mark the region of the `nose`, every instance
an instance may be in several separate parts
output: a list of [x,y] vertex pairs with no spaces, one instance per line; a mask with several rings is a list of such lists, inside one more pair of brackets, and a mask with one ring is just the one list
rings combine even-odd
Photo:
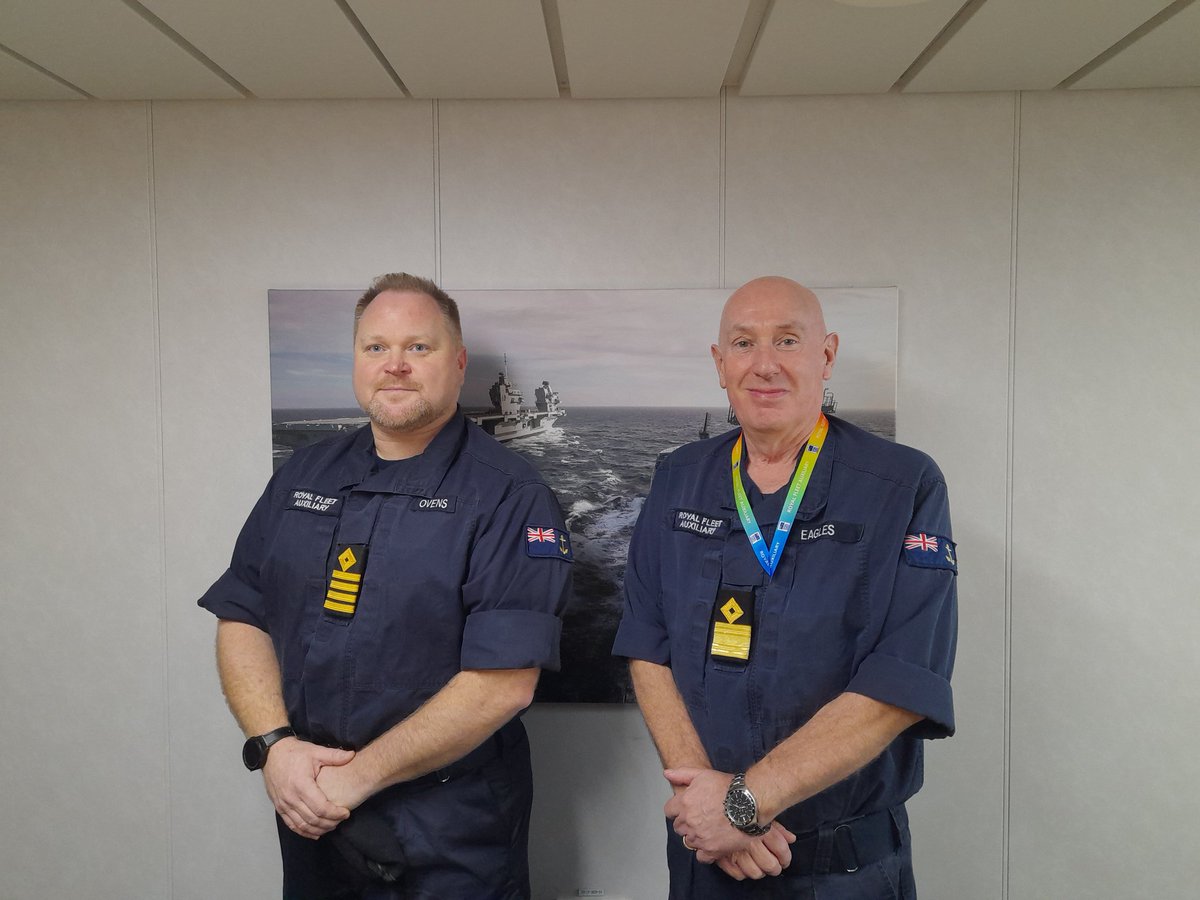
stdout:
[[387,373],[391,375],[398,375],[405,374],[411,370],[403,350],[397,350],[388,356],[384,368]]
[[779,363],[776,348],[771,344],[762,344],[754,349],[753,370],[759,377],[769,378],[779,371]]

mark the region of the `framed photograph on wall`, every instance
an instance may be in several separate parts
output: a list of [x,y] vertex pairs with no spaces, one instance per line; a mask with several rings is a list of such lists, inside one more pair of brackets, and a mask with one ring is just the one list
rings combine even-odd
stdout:
[[[623,574],[628,543],[661,453],[734,427],[710,354],[728,289],[635,290],[450,291],[460,308],[469,364],[461,402],[465,414],[508,446],[529,458],[558,495],[571,532],[575,558],[574,592],[564,618],[561,673],[543,673],[537,695],[542,702],[633,702],[625,662],[609,653],[621,611]],[[271,290],[269,296],[273,455],[276,468],[298,447],[367,424],[351,390],[353,308],[361,292],[349,290]],[[825,399],[826,410],[888,439],[895,439],[898,294],[897,288],[817,288],[829,328],[842,336],[839,355]]]

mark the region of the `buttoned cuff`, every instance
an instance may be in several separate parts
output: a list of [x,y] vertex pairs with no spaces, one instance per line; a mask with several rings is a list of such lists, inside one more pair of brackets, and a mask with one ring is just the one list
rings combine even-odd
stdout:
[[212,613],[220,619],[242,622],[267,631],[267,626],[261,613],[263,602],[261,594],[234,575],[228,568],[223,575],[212,585],[198,601],[198,605]]
[[949,681],[933,671],[897,658],[874,653],[864,660],[846,690],[923,715],[923,720],[912,727],[908,733],[919,738],[939,738],[952,736],[955,730],[952,690]]
[[494,609],[472,613],[466,619],[459,662],[463,669],[518,669],[535,667],[555,671],[560,668],[559,647],[561,632],[561,620],[553,614],[529,610],[512,610]]
[[641,623],[627,615],[621,620],[611,653],[615,656],[641,660],[661,665],[670,665],[670,648],[669,637],[661,628]]

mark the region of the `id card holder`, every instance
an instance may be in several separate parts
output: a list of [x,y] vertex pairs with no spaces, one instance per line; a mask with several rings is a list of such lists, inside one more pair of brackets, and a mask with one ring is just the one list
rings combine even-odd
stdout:
[[752,642],[752,631],[754,619],[755,591],[751,588],[736,588],[722,584],[718,592],[712,609],[710,655],[712,660],[727,665],[744,667],[749,661]]

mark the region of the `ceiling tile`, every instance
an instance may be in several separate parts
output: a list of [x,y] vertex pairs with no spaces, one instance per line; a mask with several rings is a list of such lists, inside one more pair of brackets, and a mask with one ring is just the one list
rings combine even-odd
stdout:
[[994,0],[984,4],[906,86],[907,91],[970,91],[1051,89],[1169,5],[1168,0]]
[[558,0],[571,92],[574,98],[711,97],[718,95],[748,7],[747,0]]
[[740,88],[742,96],[801,94],[875,93],[888,91],[961,7],[963,0],[929,0],[901,5],[883,5],[832,0],[776,0],[761,33]]
[[36,69],[0,50],[0,100],[48,100],[85,99],[82,95],[59,83]]
[[386,98],[402,96],[401,91],[337,5],[327,0],[208,0],[140,0],[152,12],[259,98],[286,99]]
[[196,59],[119,0],[5,0],[0,6],[0,42],[76,86],[101,99],[214,99],[241,98],[240,94]]
[[1071,86],[1076,89],[1137,88],[1200,86],[1200,4],[1193,3],[1148,33]]
[[350,0],[350,5],[414,97],[476,99],[499,98],[555,98],[559,96],[541,3],[537,0]]

